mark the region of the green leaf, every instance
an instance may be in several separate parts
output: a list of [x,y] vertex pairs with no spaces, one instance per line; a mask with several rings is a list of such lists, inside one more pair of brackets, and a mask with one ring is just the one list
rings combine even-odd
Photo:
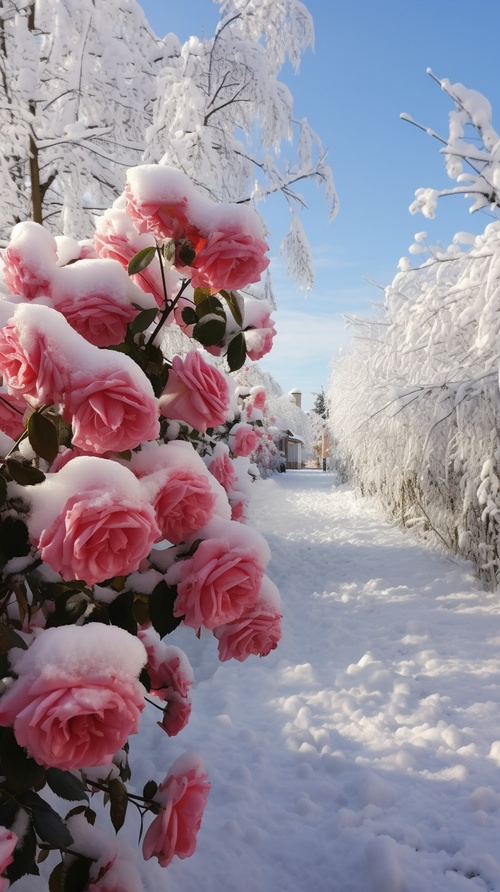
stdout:
[[247,355],[245,338],[242,332],[240,332],[234,337],[233,337],[228,346],[226,357],[230,371],[236,371],[244,365]]
[[7,497],[7,482],[2,474],[0,474],[0,507],[4,505]]
[[210,346],[219,344],[223,340],[226,329],[226,320],[215,316],[205,316],[194,326],[193,330],[192,337],[200,342],[204,346]]
[[12,647],[18,647],[27,650],[28,646],[24,639],[10,626],[0,622],[0,651],[7,652]]
[[131,259],[128,264],[128,273],[130,276],[138,273],[145,269],[153,260],[156,254],[156,246],[152,246],[139,250]]
[[56,627],[74,624],[86,611],[90,603],[90,597],[86,592],[70,590],[65,592],[56,599],[54,612],[49,613],[46,623],[46,628]]
[[108,611],[108,615],[112,625],[117,626],[125,630],[135,636],[137,632],[137,624],[134,618],[133,613],[134,593],[130,591],[124,591],[107,606]]
[[150,619],[153,626],[161,638],[173,631],[179,626],[182,621],[183,617],[178,618],[174,616],[173,612],[177,591],[176,586],[169,586],[163,579],[154,589],[149,598],[149,605]]
[[181,265],[190,266],[196,257],[196,253],[192,244],[189,240],[185,239],[178,246],[178,251],[177,255]]
[[49,892],[64,892],[63,883],[63,863],[61,860],[56,866],[50,875],[49,880]]
[[85,800],[89,800],[83,782],[71,772],[52,767],[46,770],[46,780],[48,785],[53,792],[62,799],[72,801]]
[[145,785],[143,789],[143,798],[146,800],[152,800],[156,794],[158,790],[158,784],[153,780],[149,780]]
[[241,327],[243,326],[243,316],[242,309],[243,303],[242,299],[237,297],[235,293],[222,290],[219,293],[223,296],[227,303],[233,317],[238,325]]
[[59,849],[67,848],[73,843],[73,839],[65,823],[56,811],[36,793],[30,790],[19,795],[18,800],[21,806],[31,812],[32,820],[35,831],[40,839]]
[[56,427],[51,420],[39,412],[34,411],[30,416],[27,423],[27,429],[29,442],[36,454],[51,464],[58,454],[58,435]]
[[158,313],[158,307],[154,308],[146,309],[138,313],[134,320],[130,323],[129,328],[130,332],[134,335],[147,329],[154,321]]
[[30,546],[28,530],[24,522],[17,518],[9,515],[1,521],[0,532],[0,551],[9,559],[13,557],[20,557],[28,555],[30,551]]
[[181,310],[181,315],[183,320],[186,325],[195,325],[198,320],[198,316],[196,312],[193,307],[186,306]]
[[124,824],[128,803],[128,796],[126,787],[119,778],[114,778],[109,782],[110,808],[110,814],[112,825],[117,833]]
[[82,855],[80,855],[68,864],[64,872],[63,887],[63,892],[84,892],[88,887],[90,869],[93,863],[92,859]]
[[18,744],[12,728],[1,728],[0,733],[0,742],[1,764],[3,774],[14,791],[24,794],[24,790],[29,792],[32,787],[43,785],[45,773],[44,768],[28,755],[25,749]]
[[226,320],[226,314],[222,302],[214,295],[203,296],[203,298],[196,302],[196,313],[198,318],[200,319],[204,316],[211,314],[215,314]]
[[210,290],[202,287],[198,287],[194,289],[193,298],[196,306],[198,305],[201,301],[210,296]]
[[5,462],[8,471],[13,480],[23,486],[34,485],[45,481],[45,474],[37,468],[28,463],[8,458]]

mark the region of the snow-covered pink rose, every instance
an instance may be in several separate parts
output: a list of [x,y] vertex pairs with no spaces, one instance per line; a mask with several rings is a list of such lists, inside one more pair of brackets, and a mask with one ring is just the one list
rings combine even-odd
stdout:
[[250,391],[248,402],[252,405],[254,409],[261,411],[264,409],[266,401],[266,392],[263,386],[253,386]]
[[197,350],[192,350],[184,357],[174,356],[167,383],[159,402],[161,414],[168,418],[183,421],[202,433],[225,422],[228,416],[230,403],[229,385],[226,377],[217,369],[205,361]]
[[253,361],[257,361],[265,355],[271,350],[276,330],[274,321],[271,317],[272,308],[267,301],[250,298],[245,298],[244,311],[244,334],[248,357]]
[[270,556],[269,547],[257,531],[233,521],[225,521],[214,517],[198,535],[203,539],[193,555],[186,559],[177,561],[167,572],[166,579],[169,584],[177,585],[177,595],[174,607],[174,616],[183,617],[185,624],[196,629],[202,626],[211,629],[238,618],[257,601],[265,568]]
[[88,341],[98,347],[104,347],[121,343],[125,337],[128,325],[142,309],[155,307],[157,302],[150,296],[146,297],[143,291],[132,282],[120,264],[110,259],[97,259],[95,260],[84,260],[55,271],[52,286],[52,299],[54,307],[63,315],[74,329]]
[[[15,833],[3,826],[0,826],[0,874],[3,874],[6,869],[13,861],[12,853],[18,841],[18,837]],[[8,881],[0,876],[0,892],[7,889],[9,884]]]
[[24,418],[27,408],[26,401],[10,394],[6,392],[6,388],[0,387],[0,430],[15,441],[20,437],[24,430]]
[[[155,247],[156,241],[153,235],[149,233],[139,233],[125,210],[125,199],[122,195],[105,214],[97,220],[94,240],[97,252],[100,257],[117,260],[125,269],[134,255],[144,248]],[[153,260],[144,270],[131,276],[132,281],[146,293],[152,294],[158,306],[163,307],[165,303],[165,296],[163,282],[164,277],[168,297],[173,299],[178,290],[180,282],[179,277],[175,270],[163,269],[163,276],[157,255]]]
[[63,416],[73,427],[73,444],[86,451],[102,454],[109,451],[123,451],[135,448],[143,442],[156,439],[159,433],[158,404],[150,383],[138,366],[126,356],[109,351],[99,351],[100,361],[86,368],[78,369],[71,375],[71,388],[64,405]]
[[229,432],[229,445],[233,453],[239,456],[245,457],[250,455],[255,449],[260,439],[259,434],[252,426],[244,422],[240,422],[232,426]]
[[[136,866],[135,851],[121,839],[115,836],[111,837],[103,833],[102,827],[89,824],[83,815],[77,814],[69,817],[66,822],[69,831],[74,840],[73,847],[76,851],[90,859],[89,881],[85,888],[85,892],[145,892]],[[71,856],[67,856],[68,868],[71,863]]]
[[4,383],[10,393],[20,399],[24,398],[33,407],[61,402],[69,386],[69,371],[65,363],[65,359],[58,349],[57,337],[52,337],[43,324],[47,319],[47,313],[55,313],[46,307],[27,303],[15,305],[0,301],[0,372]]
[[184,698],[173,692],[167,697],[165,708],[164,708],[162,721],[157,722],[158,726],[167,733],[169,737],[176,736],[185,727],[189,720],[191,713],[192,705],[189,698]]
[[150,499],[156,512],[157,520],[163,538],[173,543],[178,544],[206,525],[214,513],[229,519],[230,511],[225,493],[207,469],[202,459],[188,442],[174,441],[166,444],[146,444],[140,453],[134,454],[130,465],[131,469],[142,481],[149,493]]
[[84,580],[89,586],[118,575],[125,575],[136,570],[160,535],[155,514],[140,483],[127,467],[93,456],[83,456],[68,463],[57,473],[47,475],[45,481],[30,488],[26,496],[30,500],[32,509],[28,522],[30,538],[40,550],[41,558],[66,580]]
[[146,667],[151,683],[151,693],[163,700],[168,699],[169,693],[174,692],[185,698],[188,694],[194,678],[193,671],[186,654],[179,648],[173,645],[167,645],[161,640],[159,634],[150,626],[149,628],[138,631],[138,636],[147,651],[147,663]]
[[18,653],[13,667],[18,677],[0,700],[0,726],[13,726],[16,741],[41,765],[69,770],[110,763],[114,755],[125,743],[130,734],[137,733],[140,713],[144,706],[144,689],[137,678],[146,660],[145,648],[135,637],[119,628],[98,623],[91,623],[83,626],[70,625],[41,631],[27,650]]
[[208,288],[213,294],[222,289],[237,290],[260,279],[262,273],[267,267],[270,261],[264,254],[270,249],[262,239],[254,237],[247,232],[238,229],[230,223],[226,224],[222,220],[219,227],[210,233],[205,244],[197,254],[192,266],[191,284],[195,287]]
[[43,228],[40,224],[30,221],[25,221],[18,224],[13,228],[10,241],[8,246],[3,254],[3,273],[5,282],[12,294],[20,295],[29,300],[41,296],[50,296],[52,277],[57,268],[57,245],[53,235]]
[[126,210],[140,233],[151,233],[158,239],[172,238],[177,239],[188,237],[195,228],[196,224],[193,215],[192,205],[208,204],[208,200],[197,194],[189,177],[179,170],[157,165],[143,165],[128,170],[125,195],[127,201]]
[[249,610],[244,612],[239,619],[216,628],[213,633],[219,642],[218,647],[219,659],[223,662],[233,658],[241,662],[251,655],[267,656],[271,650],[276,648],[281,637],[281,614],[279,593],[277,588],[268,577],[264,576],[258,602]]
[[229,454],[229,450],[226,444],[220,442],[215,445],[212,459],[207,460],[208,469],[218,482],[224,489],[227,493],[235,490],[236,486],[236,482],[234,466]]
[[187,753],[177,759],[171,767],[164,782],[160,786],[153,800],[161,806],[160,814],[155,818],[145,834],[143,845],[143,856],[147,860],[154,856],[162,867],[168,866],[176,855],[181,860],[192,855],[196,847],[197,837],[211,785],[208,779],[202,760],[197,754]]

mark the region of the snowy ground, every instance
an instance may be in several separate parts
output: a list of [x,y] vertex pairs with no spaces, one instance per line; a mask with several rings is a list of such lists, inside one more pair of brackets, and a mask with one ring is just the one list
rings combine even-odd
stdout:
[[[317,471],[298,471],[256,483],[252,519],[270,543],[273,555],[269,573],[281,590],[284,606],[284,635],[280,647],[267,658],[219,664],[212,635],[198,641],[187,628],[174,642],[187,649],[196,673],[192,719],[177,739],[168,740],[151,719],[131,751],[134,780],[153,776],[161,782],[170,763],[185,749],[202,752],[213,785],[194,856],[162,871],[153,861],[141,866],[146,892],[412,892],[500,890],[500,641],[499,594],[482,592],[468,565],[426,550],[408,534],[384,522],[371,504],[357,499],[348,487],[335,487],[335,476]],[[23,889],[41,888],[32,877]]]

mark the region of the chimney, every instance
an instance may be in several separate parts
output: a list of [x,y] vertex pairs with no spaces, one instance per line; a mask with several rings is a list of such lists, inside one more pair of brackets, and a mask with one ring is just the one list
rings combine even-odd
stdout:
[[302,394],[300,390],[296,388],[289,392],[289,394],[294,400],[296,404],[299,409],[301,408],[301,400]]

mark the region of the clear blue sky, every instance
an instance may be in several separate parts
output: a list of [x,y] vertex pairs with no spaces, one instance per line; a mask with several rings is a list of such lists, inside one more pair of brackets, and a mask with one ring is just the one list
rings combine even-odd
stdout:
[[[327,225],[327,208],[318,189],[305,190],[309,207],[301,217],[312,244],[316,263],[315,289],[306,297],[285,277],[278,246],[287,229],[288,212],[284,201],[260,205],[272,233],[273,275],[278,305],[276,316],[279,331],[273,352],[261,363],[285,389],[302,388],[307,409],[315,399],[311,394],[328,385],[330,357],[351,341],[342,314],[366,315],[371,305],[383,299],[383,294],[370,280],[386,286],[395,275],[399,258],[406,254],[416,232],[427,230],[430,242],[448,244],[457,230],[480,232],[489,220],[485,214],[470,215],[464,197],[442,198],[435,222],[409,214],[408,207],[418,186],[443,187],[455,185],[447,178],[437,142],[398,118],[403,111],[445,136],[451,102],[425,72],[428,66],[438,75],[484,93],[493,105],[495,125],[500,128],[500,67],[496,42],[500,29],[500,0],[483,0],[477,5],[463,0],[306,0],[317,30],[315,50],[306,52],[298,75],[285,68],[280,76],[293,92],[296,117],[307,117],[328,150],[340,201],[339,215]],[[147,18],[160,37],[172,30],[183,40],[191,34],[212,34],[218,18],[218,6],[209,0],[186,0],[180,5],[159,0],[141,0]]]

